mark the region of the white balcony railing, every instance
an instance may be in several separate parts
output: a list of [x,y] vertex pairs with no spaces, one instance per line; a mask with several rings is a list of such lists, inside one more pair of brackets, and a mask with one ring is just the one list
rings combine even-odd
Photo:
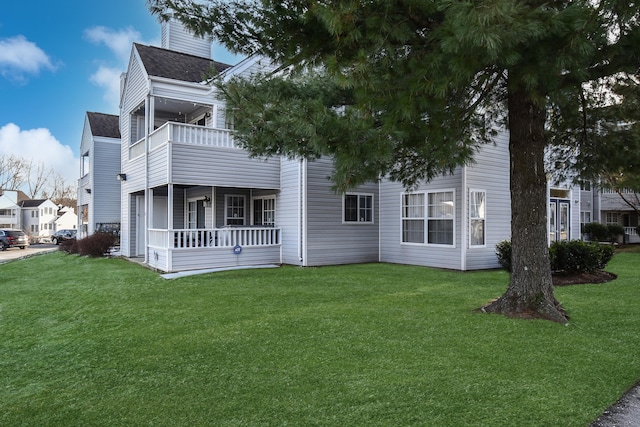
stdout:
[[149,229],[149,245],[162,248],[204,248],[208,247],[215,248],[231,248],[237,245],[244,246],[271,246],[281,244],[280,239],[281,229],[272,227],[224,227],[226,228],[206,229],[185,229],[173,230]]
[[[227,129],[210,128],[201,126],[171,122],[167,122],[149,135],[149,150],[151,151],[169,142],[174,142],[215,147],[236,148],[232,133],[233,132]],[[133,159],[144,154],[145,151],[144,138],[129,146],[129,159]]]

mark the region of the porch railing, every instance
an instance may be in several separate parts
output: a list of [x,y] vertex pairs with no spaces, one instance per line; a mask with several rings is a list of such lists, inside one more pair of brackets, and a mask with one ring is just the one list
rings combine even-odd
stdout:
[[226,228],[206,229],[183,229],[173,230],[149,229],[149,245],[164,248],[204,248],[208,247],[217,248],[231,248],[237,245],[244,246],[271,246],[280,244],[281,229],[272,227],[224,227]]
[[637,230],[636,227],[624,227],[625,234],[628,235],[635,235],[637,234]]

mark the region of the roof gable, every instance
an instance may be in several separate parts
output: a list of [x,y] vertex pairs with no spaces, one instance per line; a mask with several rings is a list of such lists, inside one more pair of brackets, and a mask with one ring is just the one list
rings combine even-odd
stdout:
[[134,43],[134,47],[137,51],[146,71],[149,76],[161,77],[175,80],[199,83],[206,79],[211,70],[221,72],[232,66],[223,63],[214,61],[210,59],[191,55],[161,48]]
[[87,112],[87,116],[92,136],[110,137],[120,139],[119,120],[119,116],[115,115],[93,112]]

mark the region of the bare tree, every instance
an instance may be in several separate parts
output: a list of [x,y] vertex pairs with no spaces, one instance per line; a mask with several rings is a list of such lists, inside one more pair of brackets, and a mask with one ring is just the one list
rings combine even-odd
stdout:
[[26,169],[27,160],[12,154],[2,154],[0,157],[0,189],[18,190],[25,183],[27,176],[25,167]]
[[52,200],[55,204],[64,206],[75,207],[77,202],[77,188],[75,183],[68,183],[64,178],[60,172],[54,172],[49,180],[49,191],[43,191],[43,197]]
[[47,184],[50,178],[54,172],[52,168],[47,168],[43,161],[34,166],[34,161],[29,161],[26,167],[28,196],[32,198],[36,198],[41,195]]

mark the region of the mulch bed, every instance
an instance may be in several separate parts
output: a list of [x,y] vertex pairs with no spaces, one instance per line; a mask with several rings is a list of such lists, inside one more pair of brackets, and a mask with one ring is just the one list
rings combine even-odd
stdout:
[[590,273],[581,273],[568,275],[560,274],[553,274],[552,279],[553,285],[557,287],[562,286],[585,284],[593,284],[606,283],[616,279],[618,275],[604,271],[597,271]]

